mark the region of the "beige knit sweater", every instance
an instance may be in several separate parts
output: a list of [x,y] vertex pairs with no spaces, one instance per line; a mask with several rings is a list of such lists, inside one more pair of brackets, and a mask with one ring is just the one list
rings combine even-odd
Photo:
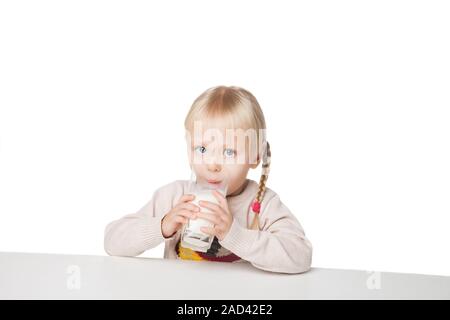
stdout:
[[[260,230],[251,230],[247,228],[254,217],[250,207],[258,189],[258,184],[249,178],[247,186],[240,194],[227,198],[228,206],[234,218],[230,230],[219,246],[241,258],[241,261],[247,261],[257,268],[268,271],[286,273],[301,273],[310,269],[312,257],[312,245],[306,237],[302,227],[296,218],[281,201],[279,196],[268,187],[261,205],[260,220]],[[106,228],[104,242],[105,250],[109,255],[126,256],[137,256],[165,241],[164,258],[173,259],[180,259],[177,250],[182,231],[179,231],[169,238],[164,238],[161,229],[161,220],[176,204],[181,196],[187,193],[189,180],[177,180],[156,190],[151,200],[136,213],[130,214],[108,224]]]

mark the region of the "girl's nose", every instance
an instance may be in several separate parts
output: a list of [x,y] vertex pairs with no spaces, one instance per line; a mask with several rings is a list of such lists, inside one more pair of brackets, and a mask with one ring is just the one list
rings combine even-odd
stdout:
[[221,170],[221,165],[216,163],[212,163],[207,165],[208,169],[208,171],[215,172],[220,172]]

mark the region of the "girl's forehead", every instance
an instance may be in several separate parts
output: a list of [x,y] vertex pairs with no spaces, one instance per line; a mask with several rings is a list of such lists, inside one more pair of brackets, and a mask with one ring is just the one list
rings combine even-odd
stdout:
[[244,137],[244,135],[240,134],[239,131],[232,128],[207,128],[201,131],[193,132],[192,136],[194,144],[196,142],[205,144],[214,143],[233,143],[237,142],[240,138],[240,136]]
[[228,119],[212,118],[210,119],[201,119],[193,122],[187,133],[193,144],[205,144],[215,142],[221,144],[235,144],[244,141],[250,137],[254,137],[256,140],[256,130],[247,127],[243,127],[242,123],[237,124],[239,127],[233,126],[237,123],[233,123]]

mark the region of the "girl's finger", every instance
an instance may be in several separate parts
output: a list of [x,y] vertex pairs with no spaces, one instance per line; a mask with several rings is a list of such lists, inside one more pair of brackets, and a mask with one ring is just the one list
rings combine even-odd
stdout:
[[214,189],[212,193],[218,201],[220,205],[224,208],[226,208],[228,204],[227,203],[227,202],[225,198],[222,194],[215,190]]
[[185,217],[191,219],[196,219],[197,217],[197,213],[193,212],[189,210],[181,210],[177,212],[177,215]]
[[199,212],[200,210],[200,209],[197,205],[190,203],[181,203],[183,204],[179,204],[178,206],[180,209],[184,209],[189,210],[195,212]]
[[182,216],[176,216],[174,219],[175,221],[179,223],[186,224],[188,221],[188,219]]
[[177,204],[178,204],[191,201],[195,199],[195,196],[191,194],[183,194],[185,195],[181,196]]
[[207,201],[199,201],[199,206],[207,208],[212,210],[213,211],[220,211],[223,209],[220,206],[214,203]]

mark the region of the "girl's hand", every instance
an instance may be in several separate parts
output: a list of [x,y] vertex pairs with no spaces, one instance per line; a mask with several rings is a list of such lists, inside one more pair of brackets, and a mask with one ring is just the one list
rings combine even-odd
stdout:
[[213,191],[213,195],[215,196],[219,203],[219,205],[208,201],[199,201],[199,205],[210,210],[210,213],[205,213],[199,212],[197,215],[198,218],[202,218],[209,221],[215,225],[212,227],[202,227],[201,231],[207,234],[215,236],[220,240],[223,240],[228,233],[231,227],[233,220],[233,216],[229,210],[227,202],[224,196],[217,191]]
[[181,197],[178,202],[176,206],[169,211],[163,218],[161,224],[161,228],[162,234],[165,238],[169,238],[179,230],[182,226],[188,222],[188,219],[196,219],[197,215],[201,208],[189,202],[195,199],[195,195],[186,194]]

